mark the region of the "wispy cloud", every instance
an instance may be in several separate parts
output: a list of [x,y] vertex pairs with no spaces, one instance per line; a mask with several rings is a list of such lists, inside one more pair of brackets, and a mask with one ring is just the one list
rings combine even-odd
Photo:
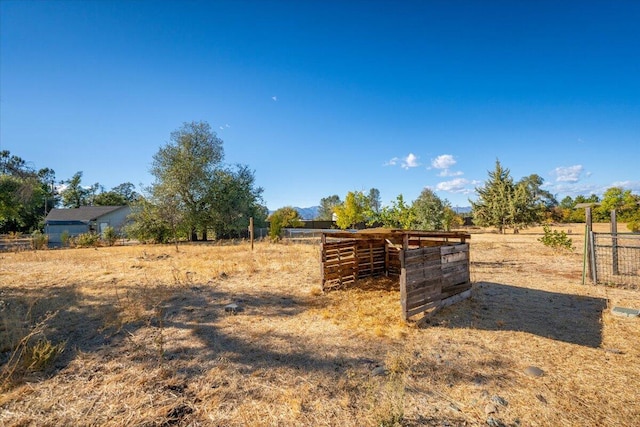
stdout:
[[409,170],[407,169],[414,168],[420,166],[419,160],[418,162],[419,157],[413,154],[414,153],[410,153],[406,157],[400,158],[398,157],[394,157],[388,161],[383,164],[383,166],[394,166],[399,165],[404,169]]
[[457,178],[450,180],[441,182],[436,185],[436,190],[442,191],[460,194],[469,194],[474,192],[474,187],[480,183],[480,181],[472,180],[472,181],[462,178]]
[[383,164],[383,166],[396,166],[400,159],[397,157],[393,157],[393,158]]
[[556,177],[556,182],[568,182],[573,183],[578,182],[581,178],[582,173],[583,175],[584,167],[581,165],[574,165],[572,166],[563,167],[563,166],[555,168],[552,174]]
[[276,97],[275,95],[270,98],[274,101],[278,101],[277,95]]
[[628,181],[619,181],[613,182],[609,188],[612,187],[621,187],[626,190],[630,190],[633,192],[640,192],[640,181],[632,181],[626,180]]
[[460,176],[464,174],[463,172],[459,171],[452,171],[449,169],[457,163],[453,155],[448,154],[440,155],[431,161],[431,168],[440,170],[438,175],[444,177],[449,177]]
[[223,125],[219,126],[219,129],[222,130],[230,128],[230,125],[229,124],[225,124],[223,127]]

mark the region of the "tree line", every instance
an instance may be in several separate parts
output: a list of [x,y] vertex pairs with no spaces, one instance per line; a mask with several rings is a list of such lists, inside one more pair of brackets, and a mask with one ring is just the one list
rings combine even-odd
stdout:
[[[620,222],[626,222],[629,229],[635,232],[640,231],[640,196],[620,187],[612,187],[606,190],[601,200],[597,195],[571,197],[567,196],[559,202],[554,195],[544,189],[544,179],[535,173],[516,181],[512,177],[509,169],[503,167],[497,159],[495,169],[488,172],[488,177],[483,186],[474,189],[478,197],[475,201],[470,200],[473,224],[482,227],[493,227],[503,233],[510,228],[515,233],[524,228],[537,224],[556,222],[585,222],[585,209],[576,209],[577,204],[586,203],[593,205],[593,221],[604,222],[609,220],[611,210],[616,209]],[[408,203],[400,193],[389,206],[381,207],[379,191],[373,187],[368,193],[361,191],[349,191],[343,202],[337,194],[321,198],[319,213],[316,220],[336,220],[337,227],[345,229],[367,226],[421,230],[448,231],[463,224],[464,218],[453,210],[449,201],[441,198],[431,189],[425,188],[416,200]],[[284,207],[275,212],[270,218],[274,219],[276,226],[272,223],[271,235],[277,238],[282,228],[299,226],[301,219],[293,207]]]
[[[263,189],[256,185],[254,173],[246,164],[225,165],[223,142],[206,122],[190,122],[171,133],[169,142],[162,146],[153,157],[150,171],[155,180],[139,194],[129,181],[107,190],[98,183],[83,186],[81,170],[66,180],[57,181],[53,169],[47,168],[37,170],[24,160],[6,150],[0,152],[0,233],[42,231],[45,217],[53,207],[108,206],[130,205],[132,211],[127,231],[130,237],[143,241],[163,242],[185,240],[207,240],[211,234],[215,239],[244,236],[252,216],[256,227],[266,227],[269,223],[271,237],[277,240],[283,228],[299,226],[302,219],[294,208],[287,206],[279,209],[269,216],[262,198]],[[473,224],[485,227],[494,227],[502,232],[511,229],[515,232],[534,224],[553,222],[584,222],[584,209],[575,209],[578,203],[593,203],[593,221],[607,221],[612,209],[616,209],[620,221],[625,222],[632,231],[640,231],[640,196],[620,187],[607,188],[601,200],[597,195],[565,197],[559,203],[555,196],[544,188],[544,179],[534,173],[515,182],[509,170],[496,160],[495,168],[489,172],[484,185],[476,188],[477,200],[471,201]],[[464,219],[453,210],[449,201],[439,197],[431,188],[424,188],[416,200],[408,202],[401,193],[387,206],[382,206],[379,189],[372,188],[368,191],[349,191],[343,200],[336,194],[321,198],[317,220],[335,220],[338,227],[344,229],[365,226],[423,230],[448,230],[461,226]]]

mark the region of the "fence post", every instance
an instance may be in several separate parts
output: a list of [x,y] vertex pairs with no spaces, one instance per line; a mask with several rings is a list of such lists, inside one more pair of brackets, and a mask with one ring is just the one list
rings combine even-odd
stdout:
[[586,235],[586,243],[585,241],[587,256],[587,271],[590,279],[595,282],[593,271],[593,257],[593,253],[594,249],[592,243],[593,243],[592,228],[592,222],[591,207],[587,206],[585,209],[585,219],[587,232]]
[[612,268],[614,276],[619,274],[618,250],[617,225],[616,210],[614,208],[611,212],[611,225],[612,247]]
[[255,218],[251,217],[249,219],[249,232],[251,245],[251,249],[253,252],[254,246],[254,219]]

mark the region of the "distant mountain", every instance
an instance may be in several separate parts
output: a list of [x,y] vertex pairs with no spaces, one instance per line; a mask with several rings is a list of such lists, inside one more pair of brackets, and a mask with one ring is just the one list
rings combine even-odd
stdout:
[[472,212],[472,207],[470,206],[465,206],[459,207],[461,206],[456,206],[451,208],[457,213],[460,214],[468,214]]
[[321,206],[313,206],[311,207],[302,208],[298,207],[294,207],[298,212],[303,220],[312,220],[316,218],[318,214],[320,207]]
[[[310,207],[304,207],[306,208],[294,207],[294,208],[299,214],[302,220],[311,220],[315,219],[318,215],[320,208],[320,206],[314,206]],[[271,214],[276,211],[270,210],[269,211],[269,215],[272,215]]]

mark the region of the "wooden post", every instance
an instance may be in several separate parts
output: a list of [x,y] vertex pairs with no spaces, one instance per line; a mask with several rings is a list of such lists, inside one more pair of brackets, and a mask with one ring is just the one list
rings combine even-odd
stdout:
[[592,222],[591,207],[587,206],[585,209],[585,218],[587,234],[586,236],[587,254],[587,269],[589,277],[593,282],[594,280],[592,260],[593,251],[592,242]]
[[249,219],[249,232],[251,245],[251,249],[253,252],[254,246],[254,219],[255,218],[251,217]]
[[611,225],[612,247],[612,266],[613,274],[618,276],[619,272],[618,251],[617,228],[617,224],[616,211],[614,208],[611,212]]

